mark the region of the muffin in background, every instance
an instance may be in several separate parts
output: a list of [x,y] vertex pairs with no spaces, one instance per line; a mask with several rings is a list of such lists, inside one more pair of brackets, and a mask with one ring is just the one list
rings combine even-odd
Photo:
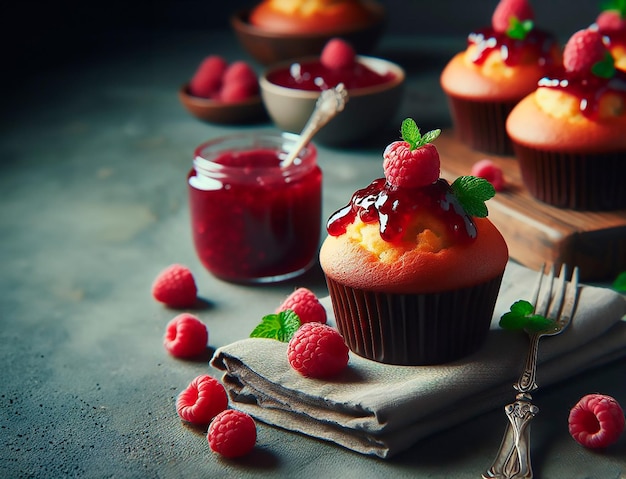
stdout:
[[473,149],[488,153],[504,155],[512,155],[512,146],[505,130],[506,117],[518,101],[536,88],[537,82],[556,64],[560,63],[560,48],[554,35],[535,27],[533,7],[525,0],[501,0],[494,11],[490,27],[483,28],[469,34],[467,49],[455,55],[445,67],[440,78],[441,87],[447,96],[454,127],[459,140]]
[[484,202],[496,193],[486,180],[468,176],[457,179],[452,185],[440,177],[439,153],[431,141],[438,135],[439,130],[422,135],[413,121],[407,118],[402,125],[403,141],[396,141],[387,146],[383,155],[385,177],[374,180],[369,186],[354,193],[349,204],[332,215],[327,224],[328,233],[320,252],[320,262],[328,284],[337,326],[352,351],[360,356],[383,363],[403,365],[441,364],[459,359],[479,349],[487,335],[509,252],[502,235],[486,217],[487,209]]
[[507,131],[513,142],[524,184],[533,197],[552,206],[577,210],[600,211],[626,209],[626,189],[623,184],[626,173],[626,72],[617,69],[600,33],[594,30],[588,29],[576,32],[568,41],[563,52],[563,67],[540,81],[536,90],[521,101],[513,110],[507,120]]

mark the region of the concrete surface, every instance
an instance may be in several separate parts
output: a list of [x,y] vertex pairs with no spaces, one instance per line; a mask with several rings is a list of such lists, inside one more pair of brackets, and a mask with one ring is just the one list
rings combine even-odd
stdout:
[[[362,456],[330,444],[259,424],[257,448],[246,458],[232,462],[211,454],[203,432],[182,425],[174,410],[175,397],[195,375],[213,372],[206,361],[189,362],[171,359],[161,345],[165,324],[177,313],[156,303],[150,296],[151,281],[162,268],[176,261],[193,269],[206,307],[196,312],[208,324],[212,349],[241,338],[295,286],[307,286],[321,295],[327,292],[318,269],[289,283],[254,288],[221,283],[202,269],[191,244],[185,180],[194,147],[205,139],[238,129],[205,124],[189,116],[178,103],[176,91],[204,55],[219,51],[230,59],[246,58],[230,34],[151,32],[137,36],[112,38],[110,47],[75,64],[43,71],[5,93],[1,122],[0,169],[0,478],[60,478],[359,477],[477,478],[495,455],[504,426],[503,411],[494,411],[423,441],[389,462]],[[596,390],[612,395],[626,405],[626,364],[621,362],[534,395],[542,411],[533,425],[533,459],[540,478],[626,478],[626,436],[605,452],[589,452],[577,446],[567,435],[567,411],[582,395]],[[406,102],[397,119],[412,115],[422,125],[449,126],[447,112],[436,82],[442,63],[459,45],[429,41],[396,42],[388,38],[377,53],[404,62],[410,71]],[[397,135],[395,126],[368,144],[349,150],[320,149],[320,162],[324,171],[324,216],[342,206],[355,188],[364,185],[381,172],[380,154],[387,141]],[[268,123],[244,128],[273,128]]]

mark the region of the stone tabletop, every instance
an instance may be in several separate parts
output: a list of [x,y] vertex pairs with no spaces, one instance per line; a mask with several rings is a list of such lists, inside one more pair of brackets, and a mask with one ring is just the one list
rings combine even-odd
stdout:
[[[211,350],[202,361],[181,361],[168,356],[162,345],[165,324],[178,313],[153,301],[149,289],[156,274],[170,263],[184,263],[193,270],[205,307],[195,312],[208,324],[210,350],[242,338],[296,286],[305,286],[322,296],[327,292],[319,267],[287,283],[251,287],[220,282],[203,269],[192,247],[185,177],[190,168],[193,148],[211,137],[248,129],[274,129],[270,123],[235,127],[203,123],[190,116],[179,103],[176,92],[206,54],[218,52],[230,59],[249,59],[229,32],[164,32],[115,39],[115,47],[75,63],[31,75],[8,93],[2,110],[0,144],[0,365],[0,476],[8,478],[206,478],[210,477],[477,478],[495,456],[506,420],[500,409],[424,439],[408,451],[386,461],[350,452],[341,447],[259,423],[257,447],[241,460],[225,460],[210,452],[204,433],[181,424],[174,407],[175,396],[198,374],[220,375],[208,365]],[[579,447],[567,433],[567,413],[582,395],[597,391],[612,395],[626,405],[626,364],[622,362],[581,375],[566,384],[541,390],[533,396],[542,411],[533,424],[533,459],[539,478],[626,478],[626,436],[605,452],[590,452]],[[408,71],[406,98],[397,119],[412,116],[424,128],[451,126],[445,103],[437,84],[438,72],[463,40],[385,38],[376,54],[401,62]],[[393,126],[361,145],[342,150],[319,146],[319,162],[324,173],[324,217],[345,204],[352,192],[381,174],[381,152],[388,141],[397,138],[397,127]]]

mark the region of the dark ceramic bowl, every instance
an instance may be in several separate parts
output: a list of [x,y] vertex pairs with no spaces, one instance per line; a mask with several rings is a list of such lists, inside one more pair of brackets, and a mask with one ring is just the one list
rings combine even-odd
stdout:
[[[344,109],[315,135],[315,142],[328,145],[345,146],[367,138],[388,126],[393,119],[402,101],[405,81],[405,72],[401,66],[384,59],[357,55],[357,60],[380,74],[393,73],[393,79],[380,85],[352,89],[348,89],[349,99]],[[277,69],[287,68],[293,62],[285,62],[269,68],[259,78],[262,98],[269,116],[277,127],[284,131],[297,133],[301,132],[312,113],[320,93],[319,91],[302,90],[280,86],[269,81],[268,76]]]
[[231,18],[231,25],[244,49],[253,57],[262,64],[267,65],[287,60],[320,54],[326,43],[332,38],[339,37],[350,43],[357,53],[363,54],[371,52],[378,43],[385,26],[386,16],[384,8],[378,5],[373,5],[373,19],[369,24],[362,27],[350,27],[345,29],[322,33],[277,33],[251,25],[248,21],[250,9],[242,10],[234,14]]
[[179,90],[178,95],[180,101],[187,110],[194,116],[201,120],[213,123],[226,124],[239,124],[259,122],[268,119],[266,111],[260,96],[256,96],[247,100],[235,103],[226,103],[204,98],[194,96],[189,93],[188,84],[184,84]]

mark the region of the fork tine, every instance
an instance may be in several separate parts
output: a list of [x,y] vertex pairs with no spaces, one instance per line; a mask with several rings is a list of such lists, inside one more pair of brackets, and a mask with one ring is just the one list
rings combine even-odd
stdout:
[[538,304],[538,300],[542,284],[543,278],[545,277],[544,272],[545,268],[545,264],[544,262],[539,270],[539,275],[536,282],[532,295],[531,304],[535,305],[535,310],[537,309],[536,306]]
[[547,290],[543,292],[543,295],[541,295],[541,302],[539,302],[540,291],[542,286],[541,283],[545,275],[543,268],[541,273],[542,277],[538,286],[537,291],[534,302],[535,306],[535,313],[544,316],[546,316],[552,295],[552,292],[555,272],[554,265],[552,265],[548,274],[546,286]]
[[566,283],[567,269],[567,265],[563,264],[559,275],[558,282],[557,290],[554,295],[553,300],[548,313],[547,317],[551,319],[556,320],[561,312],[561,311],[567,288]]
[[564,327],[568,325],[574,314],[577,304],[579,292],[579,268],[575,267],[573,271],[571,279],[567,286],[567,293],[565,297],[565,303],[558,321],[565,326]]

